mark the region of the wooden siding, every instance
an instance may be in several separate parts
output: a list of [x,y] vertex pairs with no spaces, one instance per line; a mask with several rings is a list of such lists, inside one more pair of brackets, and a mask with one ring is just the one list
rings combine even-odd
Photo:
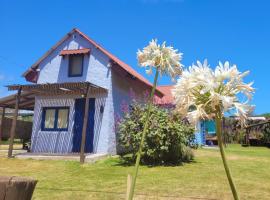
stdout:
[[[100,136],[101,129],[103,121],[104,121],[103,116],[104,112],[102,114],[100,111],[101,106],[103,106],[105,108],[106,98],[107,100],[107,95],[105,95],[101,93],[100,92],[97,96],[96,94],[95,107],[94,124],[94,136],[93,147],[93,151],[94,153],[98,153],[98,149],[99,141],[103,139]],[[106,111],[105,110],[105,109],[102,110]]]
[[[32,136],[31,152],[62,153],[66,153],[71,152],[72,146],[72,139],[74,111],[74,99],[70,98],[56,98],[36,97],[35,105],[34,118]],[[66,106],[70,107],[69,118],[69,124],[68,131],[41,131],[42,109],[44,107],[54,107],[56,106]]]
[[[75,110],[75,106],[74,108],[76,98],[82,98],[79,96],[65,96],[57,98],[50,97],[46,97],[36,97],[34,114],[34,118],[32,134],[32,140],[31,151],[37,153],[71,153],[72,149],[73,141],[72,143],[73,135],[74,118]],[[68,131],[41,131],[42,107],[54,107],[57,106],[66,106],[70,107],[69,116],[69,124]],[[102,124],[103,115],[100,111],[100,107],[105,105],[106,98],[107,94],[101,93],[93,94],[89,97],[96,99],[95,111],[95,115],[94,117],[95,121],[94,126],[94,138],[93,147],[94,153],[96,153],[98,144],[100,139],[100,131]]]

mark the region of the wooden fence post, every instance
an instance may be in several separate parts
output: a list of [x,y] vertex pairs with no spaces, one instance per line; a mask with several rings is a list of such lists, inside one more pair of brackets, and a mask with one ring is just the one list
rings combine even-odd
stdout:
[[31,200],[35,187],[37,183],[37,180],[21,177],[0,177],[0,199],[3,200]]
[[0,124],[0,147],[1,145],[3,133],[3,125],[5,114],[5,110],[6,110],[4,106],[2,109],[1,119]]
[[248,127],[246,130],[246,134],[245,139],[246,141],[245,142],[248,147],[250,144],[249,140],[250,130]]
[[21,87],[20,87],[15,98],[16,98],[15,101],[15,109],[13,118],[10,132],[9,148],[8,153],[8,158],[11,158],[12,157],[13,147],[14,140],[16,127],[18,114],[19,106],[21,91]]
[[86,135],[88,121],[89,109],[89,105],[90,89],[91,89],[89,85],[87,87],[87,92],[85,102],[84,118],[83,122],[82,137],[81,141],[80,158],[80,163],[83,164],[85,160],[85,151]]

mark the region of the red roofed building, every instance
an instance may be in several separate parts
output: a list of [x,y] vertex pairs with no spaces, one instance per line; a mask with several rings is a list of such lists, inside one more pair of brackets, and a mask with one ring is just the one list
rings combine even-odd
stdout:
[[[19,109],[34,110],[32,137],[31,140],[31,152],[40,153],[78,153],[83,146],[86,153],[93,153],[116,154],[115,114],[121,113],[120,108],[121,101],[131,102],[129,91],[132,89],[137,96],[144,95],[146,90],[149,92],[152,88],[152,84],[135,70],[108,51],[99,44],[77,29],[73,29],[68,33],[33,64],[26,71],[23,75],[27,81],[33,83],[28,85],[12,85],[8,86],[9,90],[17,90],[20,97],[18,103]],[[12,108],[16,107],[14,99],[17,96],[11,96],[0,99],[0,107]],[[161,98],[164,93],[168,94],[166,88],[161,87],[156,89],[156,96]],[[84,142],[84,138],[84,132],[87,136]]]
[[155,103],[161,105],[174,105],[174,100],[171,90],[173,89],[174,85],[162,85],[164,86],[159,86],[156,88],[164,94],[164,95],[165,96],[161,97],[156,96],[155,99]]

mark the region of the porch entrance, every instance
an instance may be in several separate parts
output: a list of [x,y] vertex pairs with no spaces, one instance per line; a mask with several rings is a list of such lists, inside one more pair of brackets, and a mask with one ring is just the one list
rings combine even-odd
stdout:
[[[13,108],[15,109],[13,118],[12,122],[12,126],[10,130],[10,135],[8,155],[10,159],[13,155],[13,145],[14,141],[18,115],[18,110],[20,109],[33,110],[35,103],[35,96],[43,96],[54,97],[66,95],[78,95],[86,97],[90,101],[81,100],[77,100],[77,120],[80,122],[74,124],[78,124],[77,128],[82,131],[80,134],[76,134],[76,137],[82,138],[82,142],[75,142],[79,139],[74,139],[74,149],[77,152],[80,152],[80,162],[83,163],[85,158],[85,152],[93,152],[93,141],[94,121],[95,99],[90,99],[90,93],[91,94],[103,93],[107,93],[107,89],[100,87],[89,82],[68,82],[64,83],[52,83],[40,84],[18,85],[11,85],[7,86],[9,90],[17,90],[17,94],[6,97],[0,99],[0,107],[7,108]],[[45,143],[48,138],[41,137],[43,138],[35,137],[34,135],[37,131],[32,132],[32,144],[41,144],[41,148],[44,141]],[[34,116],[33,122],[38,123],[38,116]],[[77,146],[81,146],[80,151],[78,150]],[[78,103],[81,101],[86,102],[84,103]],[[85,114],[85,118],[83,121],[84,116]],[[85,109],[83,112],[83,107]],[[84,142],[87,141],[87,144]],[[78,105],[82,104],[82,106]]]
[[[86,100],[85,98],[75,99],[75,111],[74,124],[73,139],[73,143],[72,152],[80,152],[82,137],[82,133],[84,117],[85,104]],[[88,112],[89,112],[87,123],[86,136],[85,147],[84,152],[87,153],[92,153],[93,151],[94,128],[94,124],[95,104],[95,98],[90,98],[89,101],[89,108]]]

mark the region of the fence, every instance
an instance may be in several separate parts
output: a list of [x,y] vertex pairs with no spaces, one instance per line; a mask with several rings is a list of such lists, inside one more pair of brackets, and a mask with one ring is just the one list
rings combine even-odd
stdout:
[[[15,138],[18,139],[29,140],[31,139],[32,127],[32,122],[29,121],[17,120],[17,124],[15,134]],[[12,121],[12,118],[6,118],[6,116],[3,120],[3,127],[2,140],[7,140],[9,137]]]

